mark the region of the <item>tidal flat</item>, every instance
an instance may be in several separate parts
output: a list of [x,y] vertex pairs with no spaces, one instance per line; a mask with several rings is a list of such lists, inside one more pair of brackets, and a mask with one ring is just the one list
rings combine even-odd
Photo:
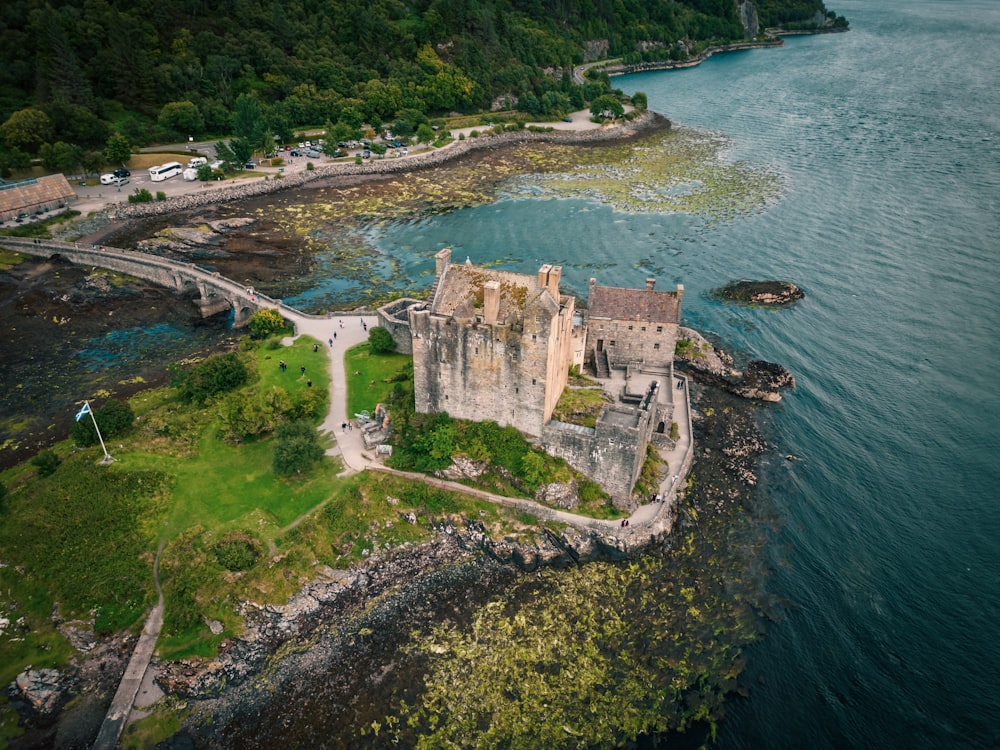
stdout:
[[507,200],[550,198],[584,200],[629,213],[682,213],[709,225],[762,210],[780,197],[784,177],[768,168],[728,158],[729,141],[721,135],[685,128],[659,128],[625,140],[572,144],[533,141],[474,151],[463,158],[409,172],[327,178],[305,187],[166,219],[137,223],[107,239],[109,244],[124,245],[149,238],[170,224],[197,227],[212,219],[248,223],[225,233],[207,259],[199,260],[231,278],[252,284],[264,293],[312,312],[371,307],[394,296],[423,296],[432,282],[431,272],[413,275],[413,259],[424,260],[430,269],[436,248],[393,248],[378,241],[391,226],[424,221],[432,217]]

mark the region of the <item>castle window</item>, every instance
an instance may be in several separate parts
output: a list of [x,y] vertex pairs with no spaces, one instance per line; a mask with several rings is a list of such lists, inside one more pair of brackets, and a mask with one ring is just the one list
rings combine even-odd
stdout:
[[446,402],[447,401],[449,397],[446,393],[445,398]]
[[614,347],[616,344],[617,343],[613,340],[612,339],[609,343],[610,348],[611,347]]
[[655,343],[654,344],[654,350],[656,350],[660,349],[660,344],[661,343],[657,342]]
[[519,392],[519,388],[517,387],[515,387],[515,394],[518,394]]
[[532,334],[532,341],[537,340],[537,336],[536,334]]
[[642,326],[641,329],[642,332],[644,332],[646,331],[646,327],[644,326]]
[[662,333],[663,331],[663,326],[657,326],[656,331],[658,333]]
[[629,325],[628,328],[629,331],[633,330],[633,326],[631,325]]
[[479,353],[479,348],[477,347],[475,347],[475,354],[478,355]]
[[536,380],[534,377],[532,380],[532,385],[536,385]]

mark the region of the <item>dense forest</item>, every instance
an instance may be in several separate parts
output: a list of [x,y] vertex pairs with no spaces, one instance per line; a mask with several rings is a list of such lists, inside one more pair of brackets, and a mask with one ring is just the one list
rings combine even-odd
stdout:
[[[5,0],[0,6],[0,167],[14,165],[56,143],[80,149],[103,149],[115,133],[130,145],[239,133],[240,119],[257,118],[267,133],[290,138],[294,128],[327,123],[384,123],[406,112],[428,115],[485,110],[500,101],[536,115],[552,115],[578,108],[609,86],[606,78],[584,86],[572,83],[572,67],[595,57],[678,59],[696,53],[705,43],[744,39],[737,0],[370,0],[170,0]],[[756,0],[761,27],[784,25],[847,24],[824,9],[822,0]]]

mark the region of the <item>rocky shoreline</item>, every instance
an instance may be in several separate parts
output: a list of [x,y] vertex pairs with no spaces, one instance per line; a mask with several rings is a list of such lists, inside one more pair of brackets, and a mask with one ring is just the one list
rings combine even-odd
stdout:
[[212,205],[246,200],[332,178],[350,177],[355,179],[415,171],[461,158],[476,151],[497,149],[530,141],[575,144],[598,143],[611,140],[618,141],[646,131],[669,128],[671,123],[664,116],[645,110],[633,119],[594,129],[577,131],[550,130],[518,130],[495,133],[486,132],[478,137],[453,142],[442,148],[394,160],[370,160],[362,164],[344,163],[321,165],[315,169],[271,180],[267,179],[150,203],[119,203],[108,207],[104,212],[108,221],[123,221],[180,212]]
[[[556,533],[546,529],[493,542],[477,520],[456,518],[439,522],[433,542],[377,554],[347,572],[318,567],[314,579],[282,606],[263,606],[247,601],[238,608],[247,625],[240,637],[224,642],[217,659],[154,663],[158,685],[169,694],[160,707],[186,708],[183,730],[168,742],[170,747],[231,748],[273,744],[358,746],[357,728],[384,717],[384,707],[403,699],[412,702],[422,683],[424,659],[406,651],[411,631],[428,628],[443,620],[461,623],[499,591],[545,568],[572,567],[589,560],[621,560],[621,552],[604,549],[597,540],[569,529]],[[128,640],[101,641],[79,665],[71,665],[53,685],[53,674],[27,675],[23,687],[9,689],[28,719],[29,733],[11,743],[12,748],[85,746],[79,739],[99,726],[99,707],[108,703],[128,658]],[[696,421],[700,482],[689,502],[720,514],[757,482],[753,465],[767,446],[753,426],[751,401],[736,419],[706,416],[713,408],[703,408]],[[739,393],[738,378],[743,376],[745,398],[765,400],[780,387],[795,383],[768,363],[746,367],[746,376],[733,370],[733,359],[691,331],[690,338],[704,355],[687,362],[699,382],[697,398],[712,400],[722,392]],[[49,705],[63,706],[71,696],[90,695],[59,714],[31,709],[32,699],[44,693]],[[333,718],[317,737],[296,718],[312,712],[326,712]],[[511,133],[509,141],[552,135]],[[507,142],[492,140],[490,147]],[[241,200],[238,192],[227,199]]]

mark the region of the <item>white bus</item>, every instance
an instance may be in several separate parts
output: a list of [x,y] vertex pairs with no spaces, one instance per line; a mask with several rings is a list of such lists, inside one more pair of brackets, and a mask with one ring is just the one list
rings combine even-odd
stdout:
[[150,178],[154,182],[164,181],[181,173],[183,168],[181,164],[177,162],[171,162],[160,166],[156,166],[149,169]]

